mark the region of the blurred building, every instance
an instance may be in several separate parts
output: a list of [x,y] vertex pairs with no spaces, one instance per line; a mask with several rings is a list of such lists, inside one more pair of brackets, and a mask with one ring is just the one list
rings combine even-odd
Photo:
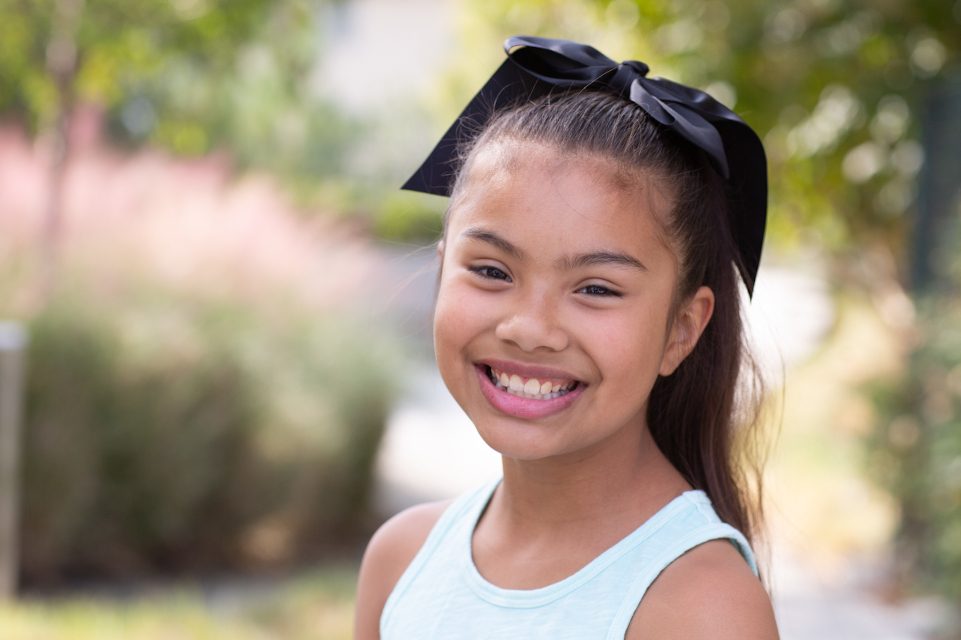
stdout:
[[340,106],[352,111],[368,112],[389,109],[396,101],[408,99],[424,91],[436,77],[448,60],[455,44],[455,6],[450,0],[354,0],[330,4],[325,10],[321,62],[315,73],[315,88]]

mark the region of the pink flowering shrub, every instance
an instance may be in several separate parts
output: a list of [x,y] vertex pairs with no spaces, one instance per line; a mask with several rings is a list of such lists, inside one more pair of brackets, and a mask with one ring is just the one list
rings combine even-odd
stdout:
[[360,312],[378,257],[364,241],[328,216],[295,211],[266,177],[233,178],[224,159],[174,160],[150,150],[128,156],[83,144],[68,165],[54,284],[47,296],[38,289],[49,177],[43,155],[14,130],[0,128],[0,290],[4,314],[28,320],[31,332],[25,437],[22,539],[23,576],[29,583],[47,582],[77,575],[128,575],[146,572],[273,566],[312,556],[348,534],[362,518],[374,457],[394,387],[396,347]]

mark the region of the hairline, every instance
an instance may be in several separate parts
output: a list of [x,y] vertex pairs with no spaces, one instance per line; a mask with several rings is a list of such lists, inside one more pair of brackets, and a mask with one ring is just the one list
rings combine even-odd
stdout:
[[[445,213],[441,243],[446,242],[450,218],[467,185],[477,155],[493,145],[504,147],[512,143],[516,145],[532,145],[549,149],[562,158],[562,165],[581,158],[597,162],[599,171],[605,166],[611,170],[608,175],[619,189],[636,192],[636,197],[645,197],[655,220],[654,228],[657,239],[669,252],[674,262],[676,278],[668,321],[668,330],[672,326],[684,301],[694,296],[695,290],[684,296],[680,289],[682,284],[680,276],[684,267],[681,257],[681,249],[671,237],[668,220],[674,213],[681,200],[679,194],[667,194],[665,188],[670,181],[667,175],[657,175],[657,171],[646,167],[631,166],[628,161],[597,149],[587,149],[573,142],[567,143],[525,135],[516,131],[493,131],[487,127],[472,141],[463,156],[461,166],[457,172]],[[517,161],[516,155],[512,154],[502,168],[509,170]]]

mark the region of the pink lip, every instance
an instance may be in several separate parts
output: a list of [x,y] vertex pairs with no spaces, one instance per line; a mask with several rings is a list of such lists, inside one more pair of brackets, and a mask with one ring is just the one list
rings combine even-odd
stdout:
[[[475,366],[483,395],[494,408],[505,414],[524,419],[539,419],[559,413],[571,405],[581,394],[586,385],[579,384],[569,393],[553,399],[541,400],[522,398],[501,390],[494,386],[487,374],[487,364],[479,364]],[[505,370],[527,377],[556,378],[573,378],[565,373],[540,367],[519,367],[511,363],[501,362]],[[487,361],[496,368],[501,368],[496,361]]]

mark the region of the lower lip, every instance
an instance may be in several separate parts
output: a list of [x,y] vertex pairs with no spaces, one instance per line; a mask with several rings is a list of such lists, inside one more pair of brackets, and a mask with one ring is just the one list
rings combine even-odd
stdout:
[[487,367],[479,364],[476,368],[482,393],[490,404],[496,409],[505,414],[524,419],[537,419],[547,417],[563,411],[575,402],[584,389],[584,385],[580,383],[571,391],[556,398],[545,400],[532,399],[519,397],[498,388],[492,382],[487,374]]

